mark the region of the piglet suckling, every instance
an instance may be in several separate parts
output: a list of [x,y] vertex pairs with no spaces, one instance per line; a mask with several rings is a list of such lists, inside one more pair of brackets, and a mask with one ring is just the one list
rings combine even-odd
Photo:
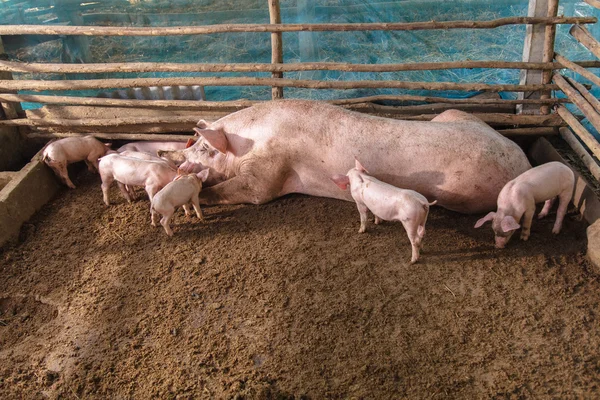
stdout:
[[568,205],[572,197],[574,186],[574,174],[570,168],[559,162],[550,162],[528,170],[506,184],[499,194],[497,201],[497,211],[489,213],[475,223],[475,228],[480,228],[486,221],[492,221],[492,228],[495,234],[495,243],[497,248],[504,248],[515,231],[521,227],[520,222],[523,216],[521,240],[527,240],[530,235],[530,230],[537,203],[545,202],[544,206],[537,218],[544,218],[548,213],[554,200],[558,195],[559,201],[556,220],[551,233],[559,234]]
[[345,175],[336,175],[331,178],[341,189],[346,190],[350,184],[351,194],[357,205],[360,215],[361,223],[359,233],[366,232],[367,214],[369,210],[374,214],[376,225],[382,220],[391,221],[400,221],[404,227],[412,246],[412,254],[411,263],[415,263],[419,257],[425,232],[425,227],[430,205],[435,205],[436,201],[429,203],[425,197],[416,191],[399,188],[383,182],[369,175],[365,168],[356,159],[355,166]]
[[98,170],[98,159],[106,154],[110,148],[110,144],[105,144],[90,136],[83,137],[73,137],[61,139],[48,144],[44,150],[42,159],[69,188],[76,188],[68,176],[67,165],[74,162],[85,161],[89,170],[93,172]]
[[177,207],[183,206],[187,216],[190,210],[186,206],[191,202],[198,218],[202,219],[202,213],[199,204],[199,194],[202,188],[202,184],[208,177],[210,170],[206,169],[196,174],[192,174],[178,175],[173,181],[169,183],[154,196],[151,203],[151,224],[156,227],[156,215],[162,215],[160,222],[168,236],[172,236],[173,233],[170,227],[170,221]]

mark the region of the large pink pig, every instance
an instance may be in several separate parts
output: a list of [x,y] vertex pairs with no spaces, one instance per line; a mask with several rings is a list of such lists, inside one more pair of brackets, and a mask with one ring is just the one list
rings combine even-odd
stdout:
[[521,240],[528,240],[533,217],[537,203],[545,202],[544,206],[537,218],[544,218],[548,213],[554,200],[558,195],[559,205],[556,220],[551,233],[559,234],[565,214],[573,193],[574,185],[574,174],[570,168],[559,162],[550,162],[530,169],[506,184],[499,194],[497,201],[497,211],[489,213],[475,223],[475,228],[480,228],[486,221],[492,221],[492,225],[495,235],[496,248],[504,248],[515,231],[520,228],[519,222],[524,216],[521,234]]
[[214,186],[203,189],[200,195],[200,204],[264,203],[289,193],[298,193],[342,199],[352,201],[350,193],[338,190],[328,179],[333,175],[352,168],[352,155],[366,163],[374,177],[396,186],[414,190],[438,201],[440,206],[467,214],[492,210],[499,192],[506,183],[531,167],[524,153],[515,143],[501,135],[476,117],[457,110],[447,110],[430,121],[405,121],[372,116],[351,111],[319,101],[299,100],[279,100],[259,104],[228,115],[212,123],[200,121],[195,131],[201,136],[194,145],[187,149],[175,151],[159,151],[158,154],[180,164],[186,161],[210,167],[223,174],[228,179]]
[[61,139],[48,144],[43,153],[42,159],[68,187],[75,188],[75,186],[69,178],[67,168],[68,164],[80,161],[85,161],[89,170],[93,172],[98,170],[98,159],[106,154],[109,150],[111,144],[104,144],[91,136],[75,137]]
[[101,158],[99,164],[99,169],[102,181],[103,198],[106,205],[110,205],[109,192],[109,188],[114,181],[117,181],[120,189],[126,199],[131,202],[131,194],[125,187],[143,186],[147,192],[150,202],[156,193],[177,176],[177,172],[168,166],[165,162],[144,160],[129,157],[125,157],[118,154],[110,154]]
[[355,159],[355,168],[351,169],[346,175],[335,175],[331,178],[341,189],[346,190],[349,184],[351,195],[357,205],[360,215],[360,226],[359,233],[365,233],[366,227],[368,210],[374,214],[376,225],[382,220],[389,221],[400,221],[405,229],[412,246],[412,252],[411,263],[415,263],[419,259],[420,250],[425,233],[425,227],[430,205],[435,205],[436,201],[431,203],[422,195],[412,190],[401,189],[380,181],[369,175],[367,170],[361,165],[359,161]]

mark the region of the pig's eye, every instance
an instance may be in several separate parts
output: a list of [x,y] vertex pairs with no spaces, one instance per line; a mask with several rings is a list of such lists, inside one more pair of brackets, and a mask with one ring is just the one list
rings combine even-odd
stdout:
[[206,144],[202,144],[202,147],[201,145],[200,151],[204,153],[208,151],[209,150],[207,145]]

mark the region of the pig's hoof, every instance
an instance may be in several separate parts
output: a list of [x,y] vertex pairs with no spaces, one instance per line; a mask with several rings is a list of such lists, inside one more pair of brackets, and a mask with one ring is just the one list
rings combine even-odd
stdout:
[[548,214],[544,213],[545,214],[541,213],[539,214],[538,215],[538,219],[541,219],[547,216],[547,215]]
[[411,259],[411,264],[415,264],[418,260],[419,259]]
[[366,232],[366,228],[360,228],[358,232],[359,233],[365,233]]
[[554,228],[552,231],[552,233],[556,235],[560,233],[560,229]]
[[521,240],[526,241],[528,240],[529,236],[530,235],[521,235]]

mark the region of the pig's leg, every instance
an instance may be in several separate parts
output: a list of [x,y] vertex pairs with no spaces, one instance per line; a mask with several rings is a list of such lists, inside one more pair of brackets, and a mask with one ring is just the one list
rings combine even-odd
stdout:
[[375,215],[374,214],[375,220],[374,218],[374,222],[377,226],[378,225],[384,220],[382,220],[378,217]]
[[151,224],[152,226],[156,226],[156,216],[159,215],[153,208],[151,204]]
[[[90,164],[92,168],[95,168],[95,172],[99,170],[99,167],[98,158],[102,157],[102,155],[93,155],[93,156],[88,158],[87,162],[88,164],[88,168],[90,168]],[[93,172],[94,171],[90,169],[90,171],[91,171]]]
[[563,220],[566,214],[568,206],[572,196],[571,194],[572,190],[570,187],[569,190],[562,192],[559,196],[559,203],[556,220],[552,230],[552,234],[558,234],[562,227]]
[[533,218],[535,213],[535,204],[530,204],[527,208],[524,213],[523,218],[521,234],[520,238],[524,241],[527,241],[530,235],[530,231],[532,223]]
[[110,205],[109,194],[109,189],[114,180],[113,176],[111,175],[101,175],[102,182],[101,187],[102,188],[103,196],[104,203],[108,206]]
[[409,239],[411,243],[412,254],[411,259],[411,265],[417,262],[420,255],[420,247],[421,239],[418,233],[418,229],[419,225],[413,220],[401,220],[402,223]]
[[358,210],[360,214],[360,227],[358,232],[361,233],[367,232],[366,231],[368,215],[368,210],[367,206],[363,203],[357,201],[356,203]]
[[174,212],[174,208],[169,210],[165,210],[165,214],[163,216],[160,221],[161,225],[164,227],[165,231],[168,236],[172,236],[173,232],[170,227],[170,222]]
[[84,160],[88,168],[88,171],[93,172],[95,172],[93,164],[88,160]]
[[191,212],[190,209],[189,204],[185,204],[181,206],[183,207],[186,219],[186,221],[188,221],[190,220],[190,216]]
[[121,192],[125,198],[130,204],[132,200],[129,192],[126,185],[122,184],[122,183],[117,181],[117,184]]
[[194,194],[191,199],[192,205],[194,209],[199,220],[203,220],[203,216],[202,212],[200,208],[199,202],[199,198],[198,194]]
[[538,215],[538,219],[544,218],[544,217],[548,215],[549,212],[552,207],[555,198],[551,198],[553,199],[546,200],[544,204],[543,208],[539,214]]
[[271,177],[265,177],[262,180],[250,175],[239,175],[213,186],[204,188],[200,193],[199,198],[200,204],[206,205],[225,204],[240,204],[244,203],[259,204],[263,204],[274,199],[280,193],[283,180],[273,181]]
[[50,165],[55,172],[59,178],[61,178],[66,185],[70,188],[75,189],[76,187],[69,178],[67,168],[67,163],[65,162],[56,162],[58,163],[53,163]]

